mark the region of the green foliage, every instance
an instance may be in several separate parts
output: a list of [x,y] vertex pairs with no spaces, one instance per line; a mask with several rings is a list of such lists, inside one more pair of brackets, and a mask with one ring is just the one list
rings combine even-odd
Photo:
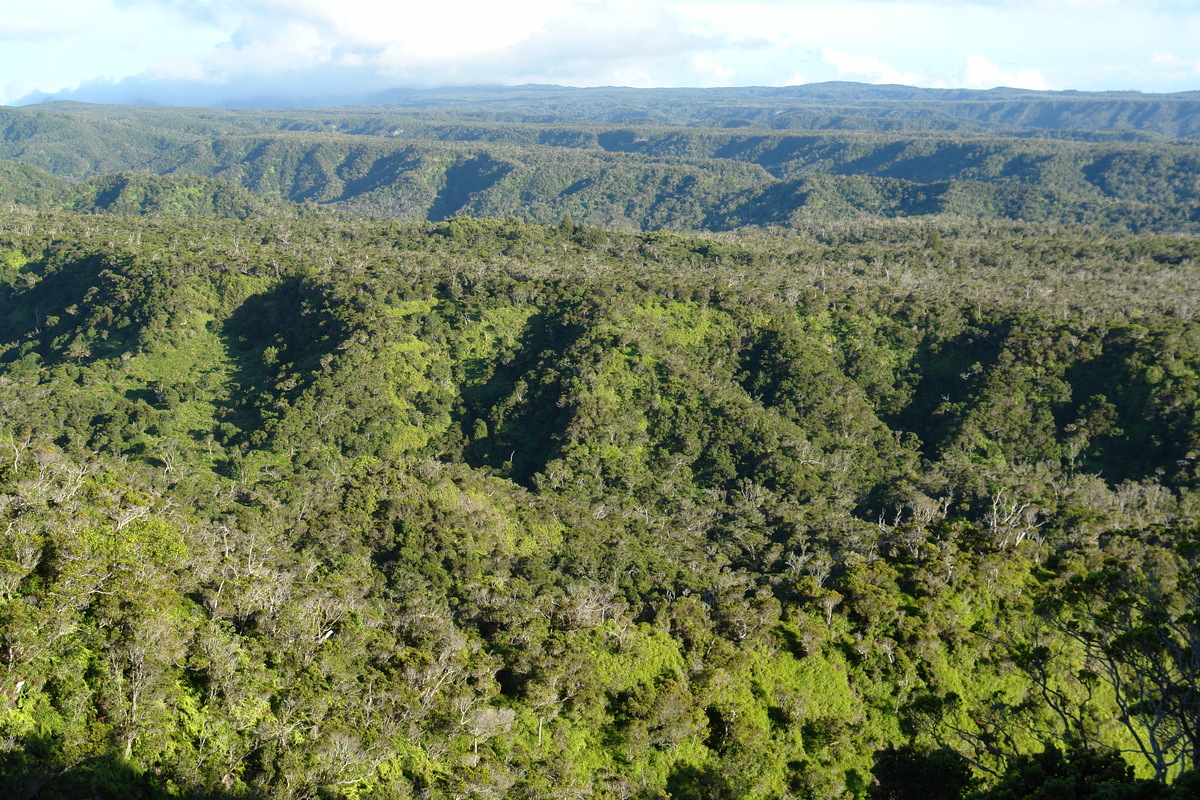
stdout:
[[456,215],[513,216],[548,225],[563,220],[630,229],[729,230],[749,226],[797,226],[816,220],[926,216],[1091,225],[1137,231],[1196,231],[1197,212],[1194,98],[1015,92],[950,93],[840,85],[821,89],[735,90],[523,90],[518,93],[448,92],[383,107],[266,112],[54,104],[33,109],[6,109],[0,117],[0,158],[9,159],[0,174],[0,198],[26,205],[109,213],[234,216],[348,213],[413,221],[448,219]]
[[[1167,766],[1155,782],[1136,779],[1109,753],[1135,752],[1155,702],[1182,732],[1194,687],[1181,654],[1190,651],[1197,479],[1194,461],[1200,340],[1193,318],[1196,250],[1191,238],[903,221],[841,224],[719,238],[597,230],[560,217],[551,228],[503,218],[415,223],[81,215],[8,208],[0,219],[0,774],[13,796],[279,797],[532,796],[567,789],[591,797],[902,797],[931,774],[946,794],[1065,791],[1066,781],[1087,797],[1154,797],[1188,787],[1186,736],[1158,727]],[[1130,680],[1150,665],[1164,682],[1130,695]],[[1070,739],[1086,749],[1043,752],[1043,743]],[[1130,764],[1148,778],[1156,766],[1140,756]]]
[[1064,752],[1055,747],[1048,747],[1039,754],[1019,758],[994,787],[970,796],[979,800],[1012,800],[1064,798],[1087,800],[1094,798],[1117,798],[1135,800],[1172,797],[1174,793],[1153,782],[1135,780],[1129,767],[1117,753],[1096,751],[1075,746]]

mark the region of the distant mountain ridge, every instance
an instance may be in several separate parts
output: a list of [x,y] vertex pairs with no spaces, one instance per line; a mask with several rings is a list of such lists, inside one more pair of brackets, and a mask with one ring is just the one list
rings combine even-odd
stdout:
[[[1164,94],[1129,91],[1039,91],[1001,87],[987,90],[927,88],[847,82],[828,82],[786,87],[679,88],[573,87],[538,85],[508,86],[475,86],[438,89],[397,89],[333,106],[327,104],[282,108],[266,102],[254,109],[224,108],[217,115],[298,113],[299,109],[435,110],[495,121],[588,121],[612,123],[642,122],[675,125],[712,125],[749,123],[776,129],[949,130],[983,130],[1007,133],[1061,131],[1139,133],[1153,137],[1182,138],[1200,136],[1200,91]],[[128,107],[65,101],[53,101],[22,108],[110,115],[111,109]]]
[[[0,110],[0,157],[75,184],[118,173],[157,176],[154,191],[187,195],[187,200],[106,203],[101,192],[95,201],[29,188],[49,178],[10,167],[0,174],[0,196],[16,203],[123,213],[198,214],[296,213],[285,204],[305,204],[314,213],[435,221],[455,216],[512,216],[532,222],[555,223],[565,215],[585,224],[631,229],[724,230],[747,226],[792,225],[811,218],[951,215],[1200,233],[1200,93],[1171,94],[944,90],[829,82],[800,87],[717,89],[642,89],[527,86],[395,91],[379,106],[244,110],[58,103]],[[200,202],[193,183],[164,189],[172,181],[200,178],[229,186]],[[235,189],[260,199],[229,201]]]
[[[1001,87],[987,90],[926,88],[846,82],[828,82],[795,86],[680,89],[577,88],[546,86],[491,87],[420,91],[398,90],[376,96],[373,100],[405,107],[438,108],[469,102],[486,107],[489,100],[550,106],[558,113],[603,122],[629,122],[628,111],[636,108],[650,119],[669,124],[710,124],[742,119],[770,127],[796,128],[848,126],[870,130],[915,130],[904,123],[920,120],[922,128],[951,130],[969,128],[1010,133],[1020,131],[1102,131],[1139,132],[1172,138],[1200,136],[1200,92],[1149,94],[1133,91],[1094,92],[1074,91],[1039,91]],[[602,116],[588,110],[596,102],[624,105],[627,112]],[[724,115],[736,109],[743,114]]]

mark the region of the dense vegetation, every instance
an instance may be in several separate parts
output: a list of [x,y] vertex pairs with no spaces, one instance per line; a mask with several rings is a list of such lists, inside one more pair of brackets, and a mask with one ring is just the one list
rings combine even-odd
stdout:
[[423,796],[766,797],[902,796],[934,774],[949,796],[1016,797],[1078,783],[1080,796],[1186,797],[1195,756],[1195,527],[1200,508],[1200,327],[1195,322],[1197,244],[1186,238],[906,222],[817,226],[803,234],[730,240],[465,219],[435,224],[185,220],[12,211],[3,216],[3,549],[0,554],[3,768],[8,796],[387,797]]
[[[131,202],[152,213],[246,216],[251,211],[296,214],[293,203],[306,204],[308,214],[365,215],[409,221],[442,220],[457,216],[512,217],[552,225],[568,214],[579,223],[633,230],[707,231],[803,224],[813,220],[936,215],[1118,227],[1134,231],[1200,232],[1196,98],[1190,95],[958,92],[829,84],[786,89],[670,90],[652,91],[537,88],[406,94],[375,107],[262,111],[115,107],[68,103],[0,110],[0,157],[17,163],[0,172],[0,200],[83,212],[127,210]],[[139,181],[139,190],[172,197],[169,208],[110,192],[79,193],[67,184],[31,199],[27,184],[52,184],[51,175],[66,181]],[[27,173],[30,165],[51,174]]]
[[0,111],[0,360],[0,794],[15,798],[867,798],[1183,800],[1200,792],[1200,249],[1194,97],[908,90],[832,84],[783,90],[630,91],[539,88],[398,94],[387,108],[258,111],[78,106]]

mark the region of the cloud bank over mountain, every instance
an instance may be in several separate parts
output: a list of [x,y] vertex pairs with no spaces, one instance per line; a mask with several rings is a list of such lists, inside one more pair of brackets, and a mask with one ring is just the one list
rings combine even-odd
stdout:
[[353,101],[395,87],[544,83],[571,85],[683,86],[780,85],[838,79],[938,87],[1128,89],[1172,92],[1200,87],[1200,11],[1185,2],[1122,0],[977,0],[963,4],[936,0],[891,1],[761,0],[744,4],[715,0],[530,0],[515,6],[477,0],[459,0],[438,4],[403,2],[382,5],[370,0],[47,0],[10,17],[0,16],[0,76],[0,103],[25,103],[58,98],[101,102],[236,105]]

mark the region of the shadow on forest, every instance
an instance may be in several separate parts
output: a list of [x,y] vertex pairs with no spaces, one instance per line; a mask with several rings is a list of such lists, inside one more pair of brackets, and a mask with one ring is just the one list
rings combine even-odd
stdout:
[[[52,763],[50,756],[56,747],[53,741],[34,735],[26,739],[20,748],[0,754],[0,795],[11,800],[34,800],[38,798],[53,798],[57,800],[164,800],[178,795],[157,785],[156,776],[145,773],[129,764],[115,752],[83,759],[65,769]],[[234,796],[224,791],[212,792],[190,787],[185,795],[194,800],[233,800]]]
[[445,175],[445,184],[431,205],[426,218],[431,221],[440,221],[448,219],[461,212],[473,196],[491,187],[511,171],[511,166],[499,162],[486,155],[480,155],[474,158],[455,164],[447,169]]
[[1002,349],[1001,344],[1007,334],[1007,327],[998,327],[990,330],[976,330],[964,333],[941,342],[927,343],[920,348],[915,370],[920,376],[915,385],[909,403],[896,414],[880,417],[891,429],[913,433],[919,438],[922,456],[935,461],[943,446],[952,438],[962,421],[960,410],[969,402],[983,379],[996,364]]
[[300,277],[289,277],[268,290],[249,297],[229,316],[219,333],[233,366],[230,391],[231,405],[222,422],[237,431],[224,430],[224,439],[249,436],[260,430],[271,407],[296,396],[311,384],[319,370],[321,359],[334,353],[342,338],[342,331],[327,307],[327,299],[320,286]]
[[420,159],[408,150],[385,155],[376,159],[363,176],[346,181],[340,197],[336,200],[348,200],[365,194],[397,185],[405,174],[420,167]]
[[[1196,380],[1184,374],[1169,380],[1164,374],[1152,379],[1146,365],[1171,361],[1153,350],[1160,345],[1144,338],[1138,331],[1114,329],[1098,357],[1073,363],[1067,368],[1063,379],[1072,387],[1072,401],[1056,411],[1055,421],[1060,429],[1072,428],[1087,433],[1088,443],[1078,455],[1077,470],[1101,475],[1111,485],[1154,478],[1161,481],[1190,480],[1186,475],[1200,440],[1196,425]],[[1175,471],[1164,465],[1175,465]]]
[[721,208],[711,212],[704,218],[703,225],[706,229],[719,231],[728,230],[749,224],[770,225],[788,225],[793,215],[806,203],[807,195],[804,181],[788,181],[774,184],[760,191],[754,191],[742,196],[732,208]]
[[34,337],[42,344],[37,350],[49,361],[52,350],[61,349],[66,358],[73,361],[89,361],[99,358],[119,356],[136,348],[146,309],[124,309],[118,305],[112,291],[115,285],[124,280],[123,267],[105,254],[93,254],[50,270],[42,278],[26,288],[8,293],[0,301],[0,341],[19,341]]
[[[459,420],[471,440],[462,453],[470,467],[506,470],[512,479],[527,487],[531,487],[533,476],[544,470],[547,463],[560,455],[565,434],[572,417],[569,406],[564,400],[566,388],[560,373],[562,356],[583,333],[583,328],[566,320],[562,312],[553,315],[537,314],[530,318],[513,353],[497,363],[479,359],[466,362],[467,379],[462,390],[464,410]],[[488,430],[486,437],[472,435],[477,421],[483,421]]]
[[679,764],[670,774],[667,781],[667,792],[669,797],[684,800],[731,800],[739,796],[730,782],[720,769],[711,766],[699,767],[688,764]]

